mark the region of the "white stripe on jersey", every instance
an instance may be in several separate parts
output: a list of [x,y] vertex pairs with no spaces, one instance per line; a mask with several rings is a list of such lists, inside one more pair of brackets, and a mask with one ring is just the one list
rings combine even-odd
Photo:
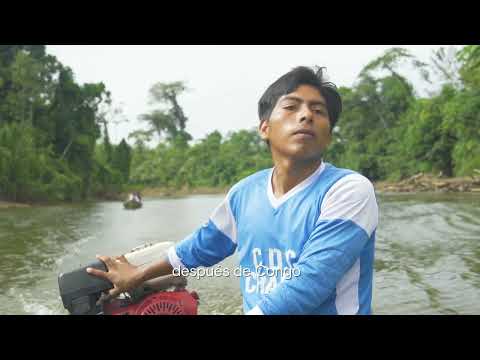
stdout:
[[369,237],[377,227],[378,221],[378,209],[373,186],[371,182],[365,177],[359,174],[356,173],[345,176],[335,183],[328,191],[325,196],[321,206],[321,213],[318,221],[325,220],[333,220],[340,219],[352,221],[365,230]]
[[244,315],[264,315],[264,314],[260,308],[259,306],[256,306],[254,307],[249,311]]
[[168,259],[171,265],[174,269],[181,269],[185,268],[185,267],[181,260],[178,256],[175,249],[175,246],[172,246],[168,251]]
[[225,198],[217,207],[213,212],[210,219],[220,231],[226,235],[233,243],[237,244],[237,232],[235,219],[231,210],[229,202],[230,192]]
[[336,287],[336,296],[335,303],[338,315],[353,315],[358,313],[359,307],[359,302],[358,295],[359,291],[360,265],[360,259],[357,260],[350,270],[346,273],[338,283]]

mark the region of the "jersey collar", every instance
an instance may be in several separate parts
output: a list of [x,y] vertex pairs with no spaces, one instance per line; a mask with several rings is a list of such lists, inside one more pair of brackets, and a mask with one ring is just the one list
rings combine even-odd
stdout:
[[290,198],[299,192],[306,188],[318,179],[318,178],[325,168],[325,164],[323,160],[315,172],[284,194],[279,198],[276,198],[273,192],[272,181],[272,177],[274,168],[271,169],[268,177],[267,190],[267,194],[271,205],[275,210],[282,204]]

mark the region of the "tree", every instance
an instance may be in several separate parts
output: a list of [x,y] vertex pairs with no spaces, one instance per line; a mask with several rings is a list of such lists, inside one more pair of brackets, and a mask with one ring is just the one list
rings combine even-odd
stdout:
[[72,70],[68,68],[62,68],[59,75],[59,79],[51,109],[51,116],[55,124],[55,134],[53,142],[55,147],[55,151],[61,159],[66,159],[71,168],[82,180],[82,198],[88,197],[94,169],[94,150],[97,139],[101,137],[100,126],[105,121],[99,114],[100,105],[109,99],[109,95],[103,83],[95,84],[85,84],[81,86],[75,83]]
[[[108,124],[110,119],[104,109],[111,106],[110,94],[102,83],[78,85],[75,81],[73,71],[59,62],[55,57],[47,54],[43,45],[0,45],[0,128],[4,141],[1,145],[0,180],[3,185],[0,189],[0,195],[15,199],[31,200],[49,198],[62,200],[85,198],[91,193],[91,186],[100,169],[104,169],[109,175],[103,178],[114,179],[115,170],[111,169],[108,163],[111,158],[109,147]],[[96,143],[100,137],[102,124],[104,132],[104,144],[107,149],[107,159],[105,163],[97,158]]]
[[41,92],[42,88],[41,77],[41,64],[24,51],[19,51],[10,66],[9,89],[5,96],[1,109],[5,119],[9,122],[26,122],[33,125],[34,107],[41,102]]
[[458,59],[457,52],[454,47],[444,48],[446,47],[442,47],[437,50],[433,51],[431,58],[431,62],[432,64],[431,68],[433,73],[438,77],[443,85],[451,85],[456,89],[460,89],[462,85],[460,75],[460,67],[461,65]]
[[119,145],[115,147],[113,154],[112,163],[112,167],[117,170],[122,176],[122,182],[127,183],[129,179],[130,174],[131,156],[131,148],[123,138]]
[[186,145],[188,141],[192,139],[191,135],[185,130],[188,119],[184,114],[183,110],[178,102],[178,98],[183,92],[187,90],[186,86],[181,82],[174,82],[172,83],[156,83],[150,90],[150,104],[167,106],[167,109],[158,109],[154,110],[150,113],[141,115],[140,119],[147,122],[151,130],[155,131],[160,138],[165,137],[169,141],[174,141],[174,139],[179,138],[182,144]]
[[462,64],[460,70],[459,70],[461,78],[466,87],[472,89],[480,89],[480,45],[468,45],[458,52],[457,59],[461,61]]

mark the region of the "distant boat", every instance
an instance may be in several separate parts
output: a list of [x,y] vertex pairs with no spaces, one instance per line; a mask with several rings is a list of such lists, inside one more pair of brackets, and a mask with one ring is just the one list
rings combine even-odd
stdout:
[[133,193],[135,194],[130,194],[129,198],[124,202],[124,208],[127,209],[138,209],[142,207],[142,202],[141,197],[137,194]]
[[127,209],[138,209],[142,207],[142,202],[140,201],[133,200],[129,200],[124,202],[124,208]]

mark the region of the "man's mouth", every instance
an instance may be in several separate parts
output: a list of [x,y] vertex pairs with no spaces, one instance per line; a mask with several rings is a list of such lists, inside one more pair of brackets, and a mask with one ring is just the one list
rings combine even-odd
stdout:
[[300,129],[294,132],[293,131],[293,135],[295,135],[303,137],[315,137],[315,133],[311,130],[307,129]]

